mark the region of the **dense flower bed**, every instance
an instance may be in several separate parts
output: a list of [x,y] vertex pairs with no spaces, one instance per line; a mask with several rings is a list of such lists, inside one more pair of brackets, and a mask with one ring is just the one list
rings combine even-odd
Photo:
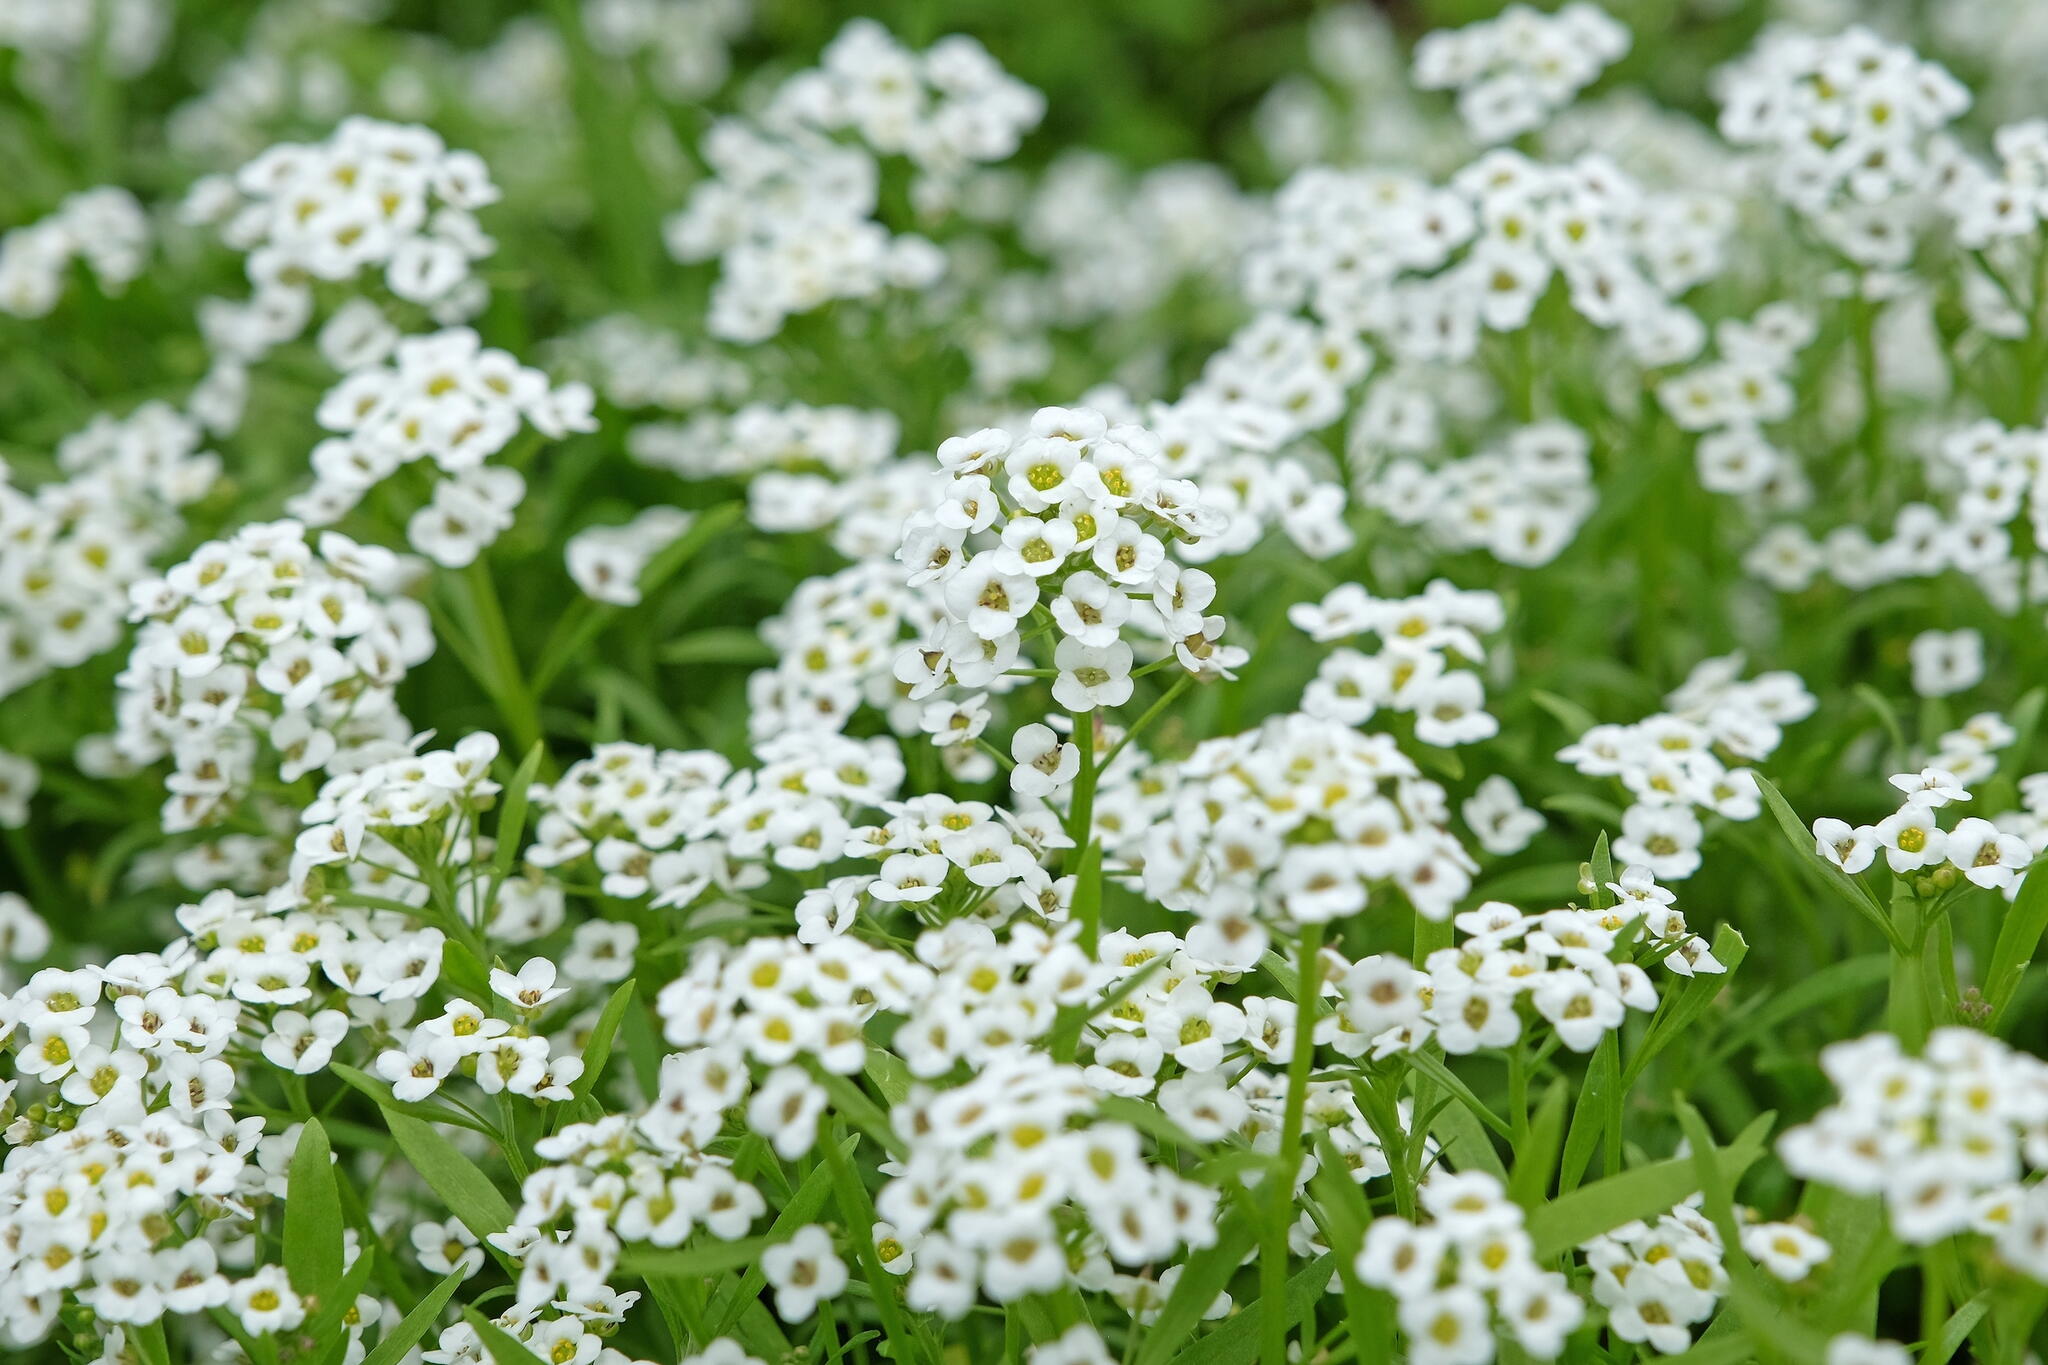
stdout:
[[352,0],[0,0],[0,1026],[0,1354],[105,1365],[783,1365],[1629,1362],[2021,1365],[2048,1343],[2048,877],[2047,759],[2048,423],[2048,10],[2007,0],[1908,8],[1727,0],[1528,5],[878,4],[875,18],[753,0],[555,0],[535,13]]

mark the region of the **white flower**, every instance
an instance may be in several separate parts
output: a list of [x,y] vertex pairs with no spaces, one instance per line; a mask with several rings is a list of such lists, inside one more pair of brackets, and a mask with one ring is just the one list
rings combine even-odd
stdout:
[[765,1277],[775,1292],[776,1314],[788,1323],[797,1323],[809,1318],[820,1300],[836,1298],[845,1288],[849,1279],[847,1269],[834,1250],[830,1234],[816,1224],[801,1227],[790,1239],[763,1251],[760,1264]]

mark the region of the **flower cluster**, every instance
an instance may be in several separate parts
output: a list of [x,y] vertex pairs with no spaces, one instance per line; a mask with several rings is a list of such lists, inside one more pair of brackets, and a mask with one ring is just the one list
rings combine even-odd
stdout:
[[172,759],[162,819],[166,830],[187,830],[225,819],[248,790],[260,763],[286,783],[310,773],[341,770],[380,758],[411,734],[396,706],[394,686],[433,652],[434,638],[423,607],[399,594],[411,570],[388,551],[329,532],[311,544],[301,523],[281,521],[246,525],[229,540],[208,542],[162,577],[140,580],[129,589],[131,618],[140,623],[127,665],[119,677],[114,751],[127,763],[142,765]]
[[1428,1221],[1418,1223],[1398,1216],[1384,1216],[1371,1223],[1355,1262],[1359,1281],[1392,1294],[1412,1360],[1437,1365],[1483,1365],[1496,1357],[1495,1323],[1510,1332],[1521,1349],[1537,1359],[1554,1360],[1585,1317],[1585,1305],[1570,1289],[1565,1276],[1538,1263],[1521,1207],[1511,1201],[1498,1180],[1483,1171],[1435,1173],[1417,1192]]
[[202,435],[197,424],[165,403],[149,401],[122,420],[103,415],[58,444],[55,460],[63,477],[30,489],[12,486],[0,464],[0,698],[52,671],[72,667],[113,647],[121,638],[130,586],[148,575],[150,557],[165,547],[181,528],[179,510],[202,496],[220,474],[219,456],[201,449]]
[[626,899],[649,897],[655,907],[691,908],[702,899],[740,898],[766,882],[774,868],[806,874],[848,857],[854,830],[849,814],[890,802],[904,776],[901,754],[889,741],[863,741],[815,731],[788,733],[758,745],[759,768],[737,769],[715,752],[660,751],[634,744],[602,745],[549,786],[537,786],[532,795],[539,814],[535,842],[524,852],[528,863],[554,869],[587,858],[594,862],[605,895]]
[[1248,967],[1259,960],[1269,942],[1268,926],[1320,923],[1364,913],[1382,888],[1399,893],[1416,914],[1443,921],[1470,886],[1475,864],[1446,827],[1446,797],[1387,736],[1362,734],[1342,722],[1294,714],[1277,716],[1244,735],[1206,740],[1182,763],[1183,781],[1170,807],[1142,837],[1142,884],[1146,894],[1168,908],[1193,913],[1200,922],[1187,936],[1198,953],[1211,960]]
[[1837,818],[1821,818],[1812,824],[1818,855],[1851,876],[1868,869],[1881,852],[1893,874],[1916,874],[1924,885],[1946,887],[1958,877],[1976,886],[2001,891],[2011,899],[2035,852],[2026,839],[1980,817],[1965,817],[1943,831],[1937,812],[1953,804],[1969,802],[1972,796],[1954,773],[1937,766],[1895,775],[1889,780],[1905,797],[1899,808],[1877,824],[1853,827]]
[[1217,1192],[1147,1160],[1140,1132],[1126,1124],[1093,1117],[1096,1096],[1076,1070],[1032,1052],[1015,1052],[986,1061],[971,1081],[944,1090],[916,1084],[891,1116],[897,1136],[910,1150],[877,1197],[875,1239],[890,1269],[906,1276],[906,1303],[949,1320],[966,1316],[982,1293],[999,1304],[1061,1289],[1077,1280],[1062,1227],[1078,1223],[1085,1260],[1140,1266],[1167,1258],[1182,1246],[1203,1247],[1214,1242]]
[[1372,1051],[1378,1057],[1435,1043],[1451,1056],[1513,1046],[1524,1034],[1523,1003],[1573,1052],[1588,1052],[1623,1023],[1627,1010],[1654,1011],[1658,993],[1639,962],[1659,962],[1680,976],[1724,971],[1704,941],[1689,932],[1671,894],[1634,867],[1608,889],[1614,901],[1604,910],[1563,908],[1530,915],[1501,902],[1486,902],[1455,917],[1454,926],[1465,936],[1453,947],[1438,950],[1419,970],[1395,954],[1373,955],[1351,965],[1341,979],[1339,1014],[1350,1037],[1338,1045],[1341,1052]]
[[1597,328],[1620,330],[1633,357],[1649,366],[1688,360],[1704,341],[1704,327],[1676,297],[1719,271],[1730,210],[1720,199],[1699,194],[1648,192],[1606,160],[1589,156],[1565,165],[1544,165],[1510,150],[1494,150],[1457,172],[1444,187],[1403,172],[1311,168],[1293,177],[1276,197],[1272,221],[1245,257],[1246,294],[1259,306],[1289,309],[1304,305],[1327,323],[1371,334],[1404,361],[1465,361],[1475,356],[1482,333],[1523,330],[1554,280],[1562,277],[1572,309]]
[[1811,715],[1818,704],[1797,676],[1779,671],[1742,682],[1743,658],[1733,655],[1702,662],[1665,702],[1670,709],[1630,725],[1598,724],[1557,755],[1583,775],[1616,779],[1631,798],[1613,849],[1618,859],[1637,864],[1662,880],[1683,880],[1698,870],[1704,829],[1699,812],[1737,821],[1753,820],[1762,808],[1753,770],[1724,761],[1759,762],[1774,753],[1783,739],[1783,727]]
[[1731,144],[1758,148],[1774,192],[1805,217],[1825,240],[1861,266],[1889,268],[1905,265],[1915,245],[1913,218],[1939,157],[1941,131],[1969,107],[1969,93],[1946,69],[1859,26],[1823,38],[1783,28],[1768,32],[1753,51],[1718,74],[1719,130]]
[[1630,32],[1594,4],[1576,0],[1551,14],[1520,3],[1509,4],[1496,17],[1453,30],[1435,30],[1421,37],[1414,49],[1412,77],[1419,89],[1456,89],[1458,111],[1472,138],[1486,145],[1505,142],[1539,128],[1629,50]]
[[641,601],[640,580],[644,569],[656,555],[682,537],[695,521],[692,514],[670,506],[650,506],[623,525],[589,527],[572,537],[565,548],[565,561],[570,576],[590,599],[616,606],[632,607]]
[[1126,624],[1158,641],[1160,666],[1175,665],[1195,676],[1227,675],[1247,657],[1243,649],[1221,643],[1225,618],[1208,611],[1216,591],[1210,574],[1183,566],[1169,548],[1223,531],[1228,521],[1191,481],[1167,476],[1160,437],[1142,427],[1116,425],[1091,409],[1046,408],[1035,414],[1025,435],[994,428],[944,442],[937,457],[946,477],[932,503],[908,522],[898,554],[913,586],[930,584],[943,601],[945,628],[897,655],[896,674],[918,701],[949,685],[985,692],[1021,660],[1024,621],[1052,625],[1053,699],[1071,713],[1121,705],[1132,695],[1133,647],[1123,634]]
[[1761,539],[1747,561],[1755,573],[1782,590],[1801,590],[1821,574],[1857,590],[1904,579],[1935,577],[1953,571],[1969,576],[1998,610],[2010,614],[2045,595],[2040,570],[2022,562],[2025,546],[2041,536],[2043,499],[2038,496],[2044,434],[2039,428],[2009,427],[1985,419],[1944,433],[1933,443],[1927,470],[1937,498],[1905,502],[1893,515],[1889,536],[1876,540],[1858,524],[1834,527],[1818,542],[1798,524],[1775,525]]
[[1482,550],[1503,563],[1531,568],[1550,562],[1570,544],[1596,504],[1587,436],[1564,422],[1545,422],[1515,429],[1498,448],[1428,466],[1412,459],[1396,459],[1360,475],[1362,499],[1403,526],[1424,528],[1435,541],[1452,550]]
[[430,502],[413,514],[406,531],[414,549],[449,568],[467,565],[507,527],[524,492],[524,480],[510,467],[485,465],[528,424],[548,438],[595,429],[590,389],[577,382],[551,389],[546,376],[501,350],[483,347],[475,331],[460,327],[396,341],[387,355],[382,348],[355,357],[359,364],[322,401],[316,414],[322,426],[337,434],[319,443],[310,455],[315,483],[293,500],[289,510],[312,525],[331,525],[354,508],[369,491],[407,465],[429,460],[443,477],[433,481]]
[[37,222],[0,235],[0,311],[22,318],[40,318],[50,313],[61,299],[72,261],[83,260],[106,295],[118,295],[144,268],[150,241],[150,225],[139,202],[125,189],[109,186],[69,195],[54,213]]
[[[929,199],[974,164],[1003,160],[1043,114],[1042,98],[1003,72],[980,45],[964,37],[948,38],[922,54],[910,52],[872,21],[855,20],[828,47],[818,68],[793,76],[776,92],[759,124],[728,120],[713,127],[702,150],[716,177],[696,187],[685,209],[668,221],[667,244],[682,262],[717,258],[721,265],[707,326],[719,338],[752,343],[773,337],[789,316],[810,311],[835,298],[870,298],[891,286],[926,288],[937,280],[945,262],[935,246],[915,234],[895,236],[874,217],[880,202],[878,156],[906,156],[920,169]],[[858,143],[833,138],[840,131],[857,134]]]
[[1659,1354],[1676,1355],[1692,1346],[1692,1327],[1710,1318],[1728,1286],[1721,1235],[1693,1201],[1651,1220],[1629,1223],[1583,1244],[1581,1251],[1592,1274],[1592,1297],[1607,1310],[1608,1329],[1623,1341],[1644,1342]]
[[2048,1232],[2048,1205],[2022,1185],[2025,1170],[2048,1167],[2048,1065],[1974,1030],[1949,1026],[1935,1031],[1920,1056],[1910,1056],[1891,1034],[1877,1034],[1823,1048],[1819,1062],[1840,1096],[1809,1123],[1786,1131],[1778,1146],[1787,1168],[1797,1176],[1848,1191],[1883,1197],[1893,1233],[1903,1242],[1919,1246],[1965,1232],[1987,1233],[2020,1268],[2039,1276],[2048,1266],[2041,1249]]
[[[1814,339],[1816,324],[1810,313],[1781,302],[1763,308],[1747,321],[1726,320],[1715,328],[1716,358],[1663,381],[1657,396],[1675,424],[1699,436],[1694,455],[1701,485],[1713,493],[1757,496],[1775,511],[1798,510],[1811,496],[1800,465],[1771,442],[1761,429],[1790,417],[1795,403],[1792,374],[1798,356]],[[1813,577],[1808,556],[1797,551],[1798,535],[1780,530],[1765,537],[1745,563],[1780,590],[1798,590]]]
[[185,202],[186,215],[193,221],[219,224],[224,242],[247,255],[247,273],[260,302],[303,323],[311,311],[310,281],[351,281],[366,271],[377,270],[392,296],[436,310],[436,315],[448,321],[481,305],[483,285],[472,273],[473,264],[494,249],[473,215],[499,197],[487,168],[476,154],[450,149],[428,128],[350,117],[323,143],[275,145],[233,175],[202,180]]
[[1301,709],[1308,716],[1361,727],[1382,709],[1412,715],[1414,739],[1428,745],[1453,746],[1485,740],[1497,732],[1498,724],[1486,711],[1482,678],[1467,665],[1480,665],[1486,658],[1479,636],[1500,631],[1505,618],[1499,597],[1488,591],[1460,591],[1444,580],[1434,580],[1421,595],[1404,599],[1376,599],[1357,584],[1342,584],[1317,604],[1301,603],[1289,609],[1289,621],[1319,643],[1376,635],[1380,646],[1372,655],[1346,645],[1326,657],[1302,696]]

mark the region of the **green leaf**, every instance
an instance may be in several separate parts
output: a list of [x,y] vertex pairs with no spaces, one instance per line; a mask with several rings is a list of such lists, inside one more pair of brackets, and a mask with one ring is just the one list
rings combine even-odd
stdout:
[[918,1344],[898,1302],[898,1278],[885,1268],[870,1232],[876,1221],[875,1209],[858,1172],[840,1144],[828,1144],[827,1159],[831,1166],[836,1202],[848,1228],[848,1236],[867,1281],[889,1345],[888,1356],[899,1365],[909,1365],[919,1357]]
[[523,1343],[486,1318],[476,1308],[464,1306],[463,1313],[496,1365],[543,1365],[542,1361]]
[[309,1119],[303,1126],[288,1169],[283,1248],[285,1268],[293,1289],[301,1295],[326,1295],[343,1277],[342,1211],[328,1138],[318,1119]]
[[775,662],[777,652],[760,638],[757,631],[748,627],[722,626],[702,629],[668,643],[658,651],[658,656],[664,663],[679,664],[761,665]]
[[1659,1011],[1623,1073],[1620,1088],[1622,1093],[1630,1092],[1651,1061],[1673,1041],[1690,1035],[1700,1016],[1724,990],[1748,954],[1747,939],[1725,922],[1717,931],[1711,950],[1724,969],[1722,973],[1697,975],[1686,981]]
[[1474,901],[1498,900],[1516,904],[1535,902],[1560,905],[1577,894],[1579,883],[1579,864],[1572,862],[1553,862],[1505,871],[1480,883],[1471,894]]
[[1563,1150],[1557,1188],[1560,1195],[1568,1194],[1578,1187],[1594,1153],[1599,1147],[1612,1113],[1618,1110],[1620,1087],[1618,1034],[1608,1032],[1596,1046],[1577,1100]]
[[485,1136],[495,1136],[491,1129],[467,1115],[432,1105],[396,1100],[389,1086],[351,1066],[336,1062],[329,1065],[328,1070],[377,1104],[381,1110],[409,1115],[426,1123],[446,1124],[467,1129]]
[[1992,1305],[1993,1291],[1985,1288],[1960,1306],[1950,1317],[1935,1340],[1927,1344],[1919,1358],[1919,1365],[1947,1365],[1978,1325],[1988,1314]]
[[[1426,1127],[1438,1140],[1445,1163],[1452,1169],[1483,1169],[1506,1181],[1506,1168],[1486,1129],[1467,1105],[1440,1099],[1436,1112],[1427,1120]],[[1416,1113],[1424,1112],[1420,1082],[1417,1089]]]
[[630,977],[615,990],[592,1029],[583,1054],[584,1070],[571,1087],[572,1094],[577,1101],[590,1097],[602,1076],[621,1023],[627,1010],[633,1003],[636,981]]
[[1902,724],[1888,698],[1868,683],[1858,683],[1851,688],[1852,694],[1875,714],[1882,725],[1891,743],[1891,758],[1894,763],[1903,762],[1910,750]]
[[[788,1240],[802,1227],[816,1220],[832,1190],[830,1160],[818,1163],[793,1193],[772,1224],[768,1236],[773,1241]],[[713,1336],[726,1335],[737,1324],[748,1303],[755,1302],[767,1279],[757,1260],[739,1281],[722,1296],[717,1309]],[[850,1135],[840,1145],[843,1152],[850,1153],[859,1140],[857,1135]]]
[[1563,1135],[1568,1084],[1560,1078],[1549,1087],[1529,1123],[1526,1139],[1515,1149],[1515,1159],[1508,1187],[1510,1196],[1525,1209],[1533,1209],[1541,1205],[1547,1197],[1552,1174],[1556,1167]]
[[1811,831],[1772,783],[1758,774],[1755,781],[1764,802],[1785,839],[1797,856],[1798,864],[1832,891],[1845,903],[1876,925],[1898,952],[1905,953],[1907,948],[1884,909],[1866,884],[1823,859],[1818,852]]
[[[347,1314],[354,1306],[356,1298],[365,1290],[375,1266],[376,1243],[366,1243],[354,1261],[339,1278],[338,1282],[317,1291],[318,1312],[308,1320],[302,1331],[317,1341],[324,1341],[340,1333]],[[289,1196],[287,1202],[287,1218],[289,1222]]]
[[143,1365],[170,1365],[170,1357],[162,1321],[158,1320],[141,1326],[130,1325],[126,1329],[128,1341],[132,1344]]
[[[1558,1197],[1530,1213],[1527,1224],[1539,1260],[1548,1261],[1615,1227],[1668,1210],[1699,1189],[1697,1165],[1689,1155],[1636,1167]],[[1731,1185],[1762,1155],[1773,1115],[1766,1113],[1753,1122],[1727,1147],[1716,1149],[1714,1155],[1724,1179]]]
[[[1261,1303],[1255,1311],[1238,1312],[1214,1331],[1197,1339],[1173,1357],[1173,1365],[1246,1365],[1259,1354],[1259,1329],[1263,1315],[1271,1306]],[[1326,1292],[1333,1273],[1335,1256],[1326,1252],[1288,1279],[1281,1308],[1288,1329],[1301,1322]]]
[[453,1213],[479,1238],[487,1238],[512,1225],[513,1209],[488,1176],[458,1150],[429,1123],[392,1109],[384,1110],[392,1134],[410,1163]]
[[1179,1345],[1187,1340],[1219,1293],[1224,1291],[1257,1242],[1255,1225],[1241,1206],[1234,1205],[1222,1220],[1215,1243],[1190,1255],[1180,1276],[1167,1298],[1156,1321],[1145,1331],[1134,1365],[1165,1365]]
[[1565,792],[1543,798],[1539,803],[1541,809],[1577,816],[1597,827],[1619,827],[1622,823],[1622,810],[1611,801],[1583,792]]
[[1559,724],[1575,739],[1598,724],[1598,719],[1593,713],[1578,703],[1541,689],[1530,692],[1531,701],[1558,720]]
[[870,1048],[865,1067],[867,1075],[887,1103],[892,1106],[902,1103],[908,1096],[912,1082],[907,1068],[900,1058],[880,1048]]
[[1616,880],[1607,832],[1603,829],[1597,837],[1589,863],[1590,876],[1593,886],[1590,896],[1591,907],[1595,909],[1607,908],[1613,893],[1608,890],[1608,885]]
[[2048,871],[2030,870],[2020,885],[2019,892],[2006,913],[1982,979],[1991,1009],[1990,1029],[1996,1033],[2041,942],[2044,931],[2048,931]]
[[1326,1244],[1332,1248],[1345,1303],[1347,1325],[1356,1359],[1371,1361],[1392,1358],[1395,1323],[1394,1304],[1387,1293],[1361,1283],[1354,1269],[1355,1254],[1373,1217],[1363,1190],[1353,1178],[1326,1131],[1315,1135],[1318,1167],[1310,1182],[1316,1197],[1306,1205],[1324,1233]]
[[1867,990],[1886,980],[1890,969],[1890,953],[1870,954],[1835,962],[1794,983],[1774,995],[1756,997],[1757,1004],[1736,1020],[1715,1046],[1711,1060],[1723,1061],[1777,1030],[1788,1021],[1843,994]]
[[628,1250],[619,1262],[628,1273],[648,1277],[699,1278],[718,1275],[754,1264],[765,1250],[788,1238],[770,1233],[728,1242],[710,1241],[689,1248]]
[[545,751],[544,743],[537,741],[526,754],[505,792],[496,833],[496,845],[493,855],[493,900],[497,888],[512,873],[524,836],[524,828],[530,801],[530,790],[536,779]]
[[396,1365],[406,1354],[434,1325],[442,1310],[464,1278],[463,1270],[458,1268],[447,1275],[402,1318],[400,1322],[384,1335],[360,1365]]
[[1765,1360],[1784,1360],[1790,1365],[1820,1359],[1825,1353],[1826,1335],[1787,1310],[1781,1296],[1771,1290],[1742,1246],[1731,1193],[1741,1172],[1730,1173],[1721,1162],[1709,1128],[1693,1106],[1681,1098],[1675,1101],[1674,1109],[1691,1149],[1690,1157],[1702,1196],[1702,1209],[1721,1235],[1723,1263],[1729,1278],[1729,1299],[1754,1344]]
[[825,1089],[834,1110],[846,1118],[862,1133],[891,1155],[901,1159],[905,1154],[904,1145],[891,1126],[887,1112],[863,1091],[853,1078],[828,1071],[813,1059],[808,1059],[808,1065],[812,1075]]
[[1487,1107],[1463,1080],[1450,1071],[1442,1059],[1426,1051],[1403,1054],[1406,1061],[1465,1105],[1477,1119],[1496,1135],[1505,1140],[1513,1140],[1511,1126]]

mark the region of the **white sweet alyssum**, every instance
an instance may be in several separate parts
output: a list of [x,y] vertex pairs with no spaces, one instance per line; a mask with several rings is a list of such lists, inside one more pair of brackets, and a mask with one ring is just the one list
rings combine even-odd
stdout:
[[198,0],[0,0],[0,1349],[86,1365],[961,1365],[1468,1365],[1685,1359],[1863,1365],[2032,1358],[2048,1322],[2048,1062],[2041,1059],[2048,624],[2048,10],[2016,0],[1889,6],[1844,30],[1816,0],[1711,0],[1634,31],[1592,4],[1469,6],[1466,26],[1427,34],[1371,5],[867,6],[875,18],[745,0],[596,0],[503,7],[280,0],[223,22]]

